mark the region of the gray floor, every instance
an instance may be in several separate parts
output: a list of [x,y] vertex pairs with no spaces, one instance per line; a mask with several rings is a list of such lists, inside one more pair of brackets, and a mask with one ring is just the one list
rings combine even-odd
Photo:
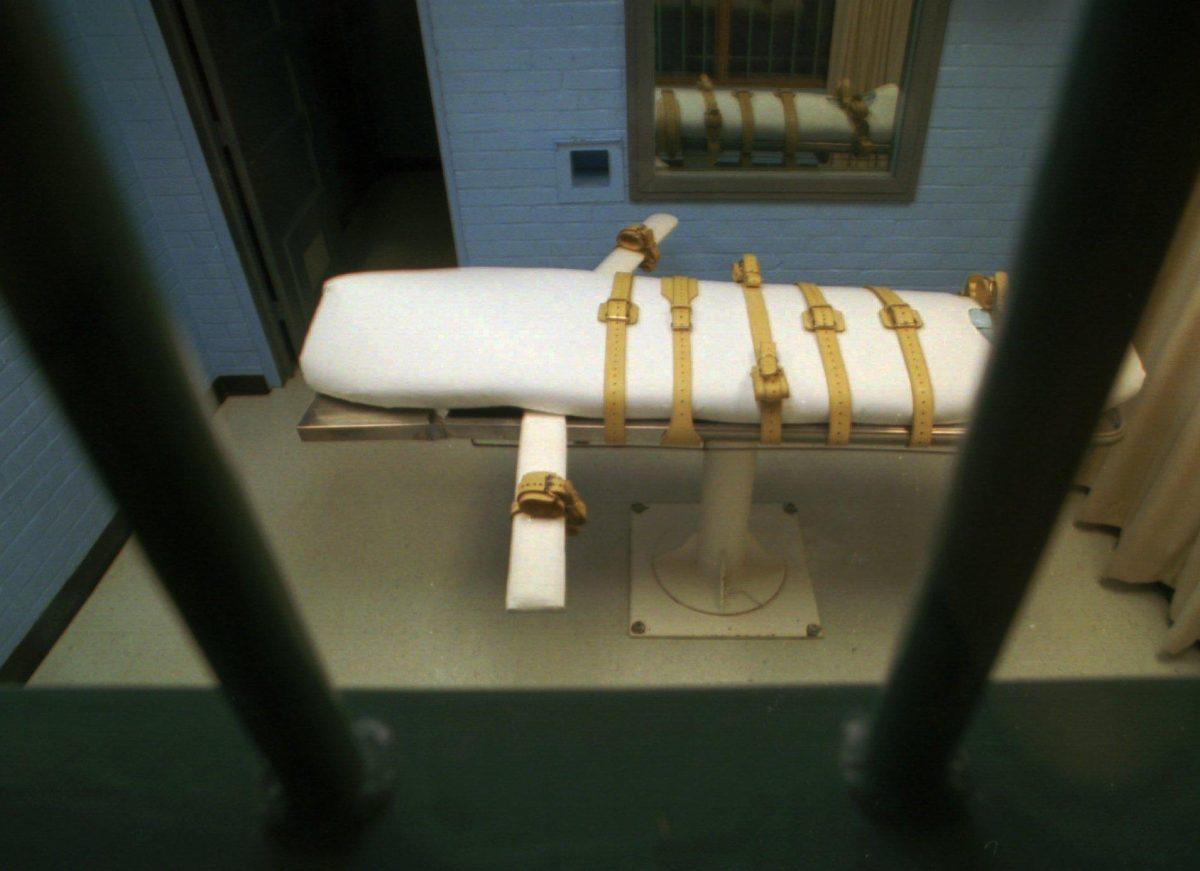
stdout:
[[[822,640],[697,641],[630,638],[627,634],[629,507],[632,502],[694,501],[698,497],[700,456],[690,451],[575,449],[570,473],[587,498],[593,514],[585,533],[569,543],[569,602],[562,613],[507,614],[503,608],[514,450],[459,443],[300,443],[293,429],[312,394],[298,380],[268,397],[231,397],[216,416],[333,679],[340,685],[395,687],[563,687],[871,682],[882,678],[911,599],[953,460],[953,456],[851,451],[763,452],[760,463],[758,500],[796,503],[826,635]],[[1154,650],[1166,626],[1166,601],[1149,589],[1112,586],[1098,580],[1112,537],[1062,523],[1009,647],[1000,673],[1003,678],[1200,675],[1200,653],[1160,660]],[[130,544],[33,679],[32,684],[203,684],[210,677],[156,586],[138,546]]]

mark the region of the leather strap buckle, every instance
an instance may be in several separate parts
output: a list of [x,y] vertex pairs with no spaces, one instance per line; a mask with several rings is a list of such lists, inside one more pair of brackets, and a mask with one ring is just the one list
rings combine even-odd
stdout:
[[634,325],[638,322],[639,314],[639,307],[630,300],[618,298],[610,298],[600,305],[598,319],[601,323],[618,322]]
[[630,250],[643,254],[643,259],[639,266],[646,271],[652,271],[660,259],[660,252],[652,229],[644,225],[631,225],[620,230],[617,236],[617,245],[623,249]]
[[671,307],[671,312],[672,318],[671,327],[673,331],[690,331],[692,328],[692,312],[690,304],[677,305],[673,304]]
[[749,287],[760,287],[762,283],[762,277],[759,264],[755,255],[751,254],[744,254],[742,259],[734,263],[732,269],[732,277],[733,281]]
[[827,303],[808,306],[802,316],[802,324],[807,331],[814,332],[821,330],[832,330],[836,332],[844,332],[846,328],[843,314]]
[[671,327],[673,331],[690,331],[692,327],[692,309],[691,302],[695,295],[691,291],[691,282],[684,279],[672,282],[672,291],[669,300],[672,320]]
[[777,403],[790,396],[790,389],[783,370],[779,365],[774,345],[761,351],[757,361],[758,365],[751,370],[751,375],[754,393],[757,401],[764,403]]
[[905,303],[895,303],[886,305],[880,309],[880,318],[884,327],[888,329],[918,329],[923,327],[923,321],[918,312]]
[[565,518],[568,532],[574,535],[587,520],[587,508],[575,487],[568,479],[551,472],[529,472],[522,476],[517,486],[511,509],[511,515],[521,514],[540,519],[550,519]]

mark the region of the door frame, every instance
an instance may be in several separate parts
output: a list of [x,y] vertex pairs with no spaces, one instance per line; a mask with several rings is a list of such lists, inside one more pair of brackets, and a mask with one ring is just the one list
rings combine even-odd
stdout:
[[287,334],[279,289],[272,278],[265,247],[257,229],[260,217],[238,176],[231,149],[237,142],[227,124],[223,124],[219,97],[207,70],[212,58],[207,58],[189,20],[185,0],[150,0],[173,65],[226,221],[241,263],[272,359],[283,382],[296,370],[300,348],[294,348]]

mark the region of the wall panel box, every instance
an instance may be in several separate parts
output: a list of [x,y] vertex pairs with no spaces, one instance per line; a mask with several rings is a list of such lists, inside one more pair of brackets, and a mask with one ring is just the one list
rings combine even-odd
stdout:
[[626,202],[625,158],[623,142],[619,140],[573,140],[555,142],[555,161],[558,202],[564,203],[607,202]]

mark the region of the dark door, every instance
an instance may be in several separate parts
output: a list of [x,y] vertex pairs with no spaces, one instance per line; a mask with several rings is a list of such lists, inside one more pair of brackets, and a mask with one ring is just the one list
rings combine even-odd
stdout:
[[289,52],[288,31],[276,2],[269,0],[224,0],[216,4],[199,0],[175,0],[171,6],[194,57],[216,129],[221,160],[226,166],[233,195],[244,214],[270,302],[278,326],[293,360],[301,347],[320,295],[320,287],[328,271],[336,229],[314,149],[312,129]]

